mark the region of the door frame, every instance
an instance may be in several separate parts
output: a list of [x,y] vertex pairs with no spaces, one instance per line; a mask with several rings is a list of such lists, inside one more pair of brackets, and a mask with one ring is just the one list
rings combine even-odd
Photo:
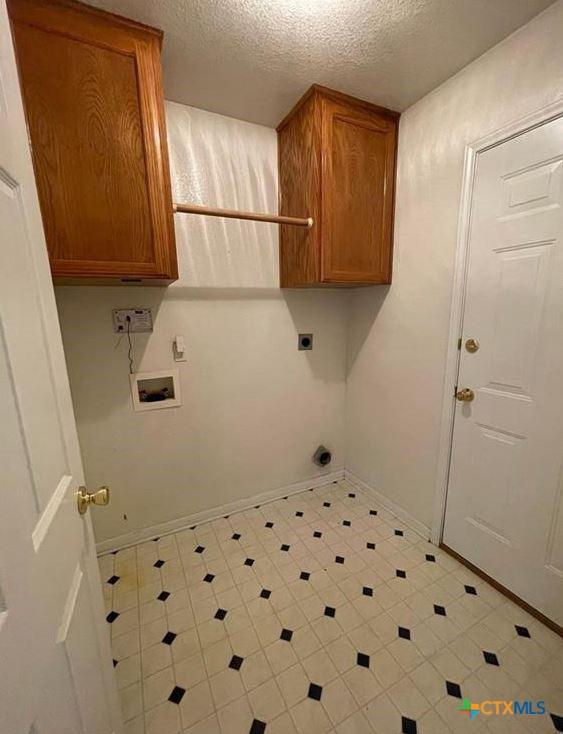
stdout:
[[450,318],[443,390],[438,459],[433,514],[430,537],[431,542],[438,546],[442,542],[446,510],[455,415],[455,400],[454,393],[459,371],[461,350],[457,346],[462,335],[465,301],[471,213],[473,197],[476,163],[479,154],[489,149],[551,121],[563,116],[563,95],[555,101],[508,123],[504,126],[465,146],[455,254],[455,260],[450,307]]

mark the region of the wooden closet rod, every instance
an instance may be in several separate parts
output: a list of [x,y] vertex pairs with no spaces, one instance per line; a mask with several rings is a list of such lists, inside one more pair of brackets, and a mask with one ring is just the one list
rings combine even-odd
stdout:
[[208,207],[192,204],[175,204],[173,206],[173,211],[178,212],[220,217],[249,220],[290,225],[311,228],[313,225],[313,218],[302,218],[278,215],[274,215],[210,207]]

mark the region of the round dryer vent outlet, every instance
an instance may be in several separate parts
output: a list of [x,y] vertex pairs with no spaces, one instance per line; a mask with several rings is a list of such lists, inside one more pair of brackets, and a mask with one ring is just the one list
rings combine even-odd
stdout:
[[322,445],[318,447],[313,456],[313,460],[316,465],[323,467],[327,466],[332,461],[332,455],[330,451]]

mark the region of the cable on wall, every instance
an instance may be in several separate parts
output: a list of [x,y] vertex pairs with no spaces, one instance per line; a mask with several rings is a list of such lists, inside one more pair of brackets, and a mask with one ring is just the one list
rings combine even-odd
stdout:
[[128,350],[127,355],[129,363],[129,370],[130,374],[133,374],[133,366],[132,349],[132,345],[130,329],[131,318],[128,314],[126,318],[127,324],[127,331],[126,331],[128,343]]

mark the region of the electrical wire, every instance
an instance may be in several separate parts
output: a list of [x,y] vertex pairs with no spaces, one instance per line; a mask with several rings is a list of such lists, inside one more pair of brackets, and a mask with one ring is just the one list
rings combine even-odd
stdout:
[[128,350],[127,355],[129,363],[129,368],[130,374],[133,374],[133,367],[132,348],[132,344],[130,330],[130,323],[131,319],[130,316],[126,316],[127,324],[127,328]]

